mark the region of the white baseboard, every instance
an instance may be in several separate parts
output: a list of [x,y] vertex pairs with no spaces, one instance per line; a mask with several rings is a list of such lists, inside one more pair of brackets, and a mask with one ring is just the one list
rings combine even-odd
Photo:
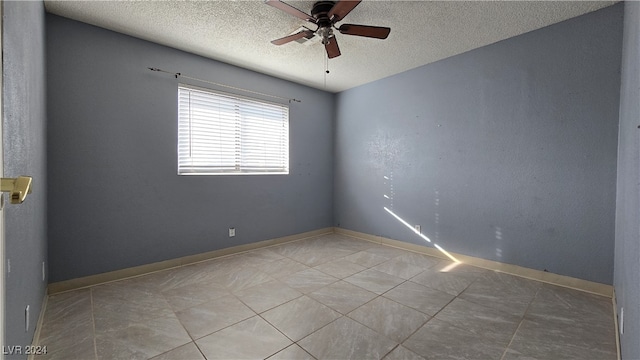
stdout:
[[[34,333],[32,341],[32,346],[37,347],[40,342],[40,335],[44,320],[44,317],[48,302],[48,294],[46,289],[45,294],[40,308],[40,312]],[[35,360],[36,355],[30,354],[26,360]]]
[[[49,284],[48,289],[49,294],[59,293],[138,276],[191,264],[216,258],[303,239],[333,232],[385,245],[440,258],[447,259],[445,255],[437,249],[373,235],[335,227],[337,228],[325,228],[284,237],[257,242],[169,260],[165,261],[128,268]],[[496,271],[595,294],[613,298],[613,286],[590,281],[500,262],[454,253],[449,253],[454,257],[465,264]]]
[[54,294],[88,287],[100,284],[124,279],[148,274],[169,269],[196,263],[212,259],[285,243],[329,233],[333,233],[333,228],[330,227],[273,239],[221,249],[213,251],[168,260],[99,274],[52,283],[48,285],[48,290],[49,294]]
[[612,297],[612,301],[614,320],[615,332],[616,336],[616,340],[617,360],[621,360],[621,354],[620,331],[618,319],[617,306],[617,301],[615,292],[615,288],[613,291]]
[[[463,263],[482,268],[501,272],[525,278],[565,287],[611,298],[613,297],[613,286],[590,281],[552,273],[499,262],[450,252],[451,255]],[[449,259],[442,252],[435,248],[413,244],[383,237],[359,232],[340,228],[333,228],[336,233],[342,234],[385,245],[445,259]]]

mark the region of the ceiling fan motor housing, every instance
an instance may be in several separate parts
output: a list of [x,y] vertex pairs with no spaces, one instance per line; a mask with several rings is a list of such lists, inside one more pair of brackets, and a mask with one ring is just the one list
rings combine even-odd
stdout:
[[316,24],[321,28],[327,27],[331,27],[332,24],[328,14],[335,4],[335,1],[319,1],[314,3],[311,14],[317,20]]

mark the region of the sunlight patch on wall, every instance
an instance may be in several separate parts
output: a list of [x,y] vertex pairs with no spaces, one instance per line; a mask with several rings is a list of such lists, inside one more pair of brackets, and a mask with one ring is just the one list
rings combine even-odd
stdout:
[[445,272],[450,270],[454,267],[461,262],[448,252],[439,245],[432,242],[428,237],[421,233],[416,230],[416,229],[403,219],[392,211],[386,207],[383,208],[387,212],[417,235],[429,243],[433,243],[434,247],[440,251],[446,256],[453,261],[455,265],[449,269],[450,265],[443,269],[442,272]]

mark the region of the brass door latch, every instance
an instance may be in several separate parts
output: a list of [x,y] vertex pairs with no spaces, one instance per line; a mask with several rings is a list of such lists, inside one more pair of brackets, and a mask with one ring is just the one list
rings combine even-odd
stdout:
[[1,178],[0,189],[3,192],[10,192],[11,204],[19,204],[23,203],[27,195],[28,194],[32,193],[32,177],[26,176],[20,176],[16,178]]

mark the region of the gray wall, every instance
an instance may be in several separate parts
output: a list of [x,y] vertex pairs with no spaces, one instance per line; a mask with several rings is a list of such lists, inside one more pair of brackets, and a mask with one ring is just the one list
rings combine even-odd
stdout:
[[424,234],[445,250],[609,284],[613,281],[613,262],[617,135],[623,6],[616,5],[601,10],[340,93],[337,98],[335,147],[335,224],[340,227],[418,244],[427,244],[384,210],[389,208],[410,224],[420,224]]
[[[334,95],[81,23],[47,14],[47,65],[49,125],[48,129],[49,213],[49,237],[50,281],[55,282],[313,230],[332,226],[333,134]],[[290,107],[290,174],[286,176],[177,176],[177,80],[172,76],[149,71],[146,67],[156,67],[190,76],[266,93],[300,99],[302,103],[292,103]],[[228,227],[236,227],[236,238],[228,238]]]
[[[46,161],[45,30],[44,8],[42,2],[21,2],[3,1],[3,109],[4,177],[15,177],[21,175],[33,175],[33,192],[22,205],[11,205],[5,194],[5,238],[6,262],[10,261],[11,271],[6,273],[5,293],[6,297],[6,325],[5,345],[27,345],[31,343],[45,293],[46,283],[42,278],[42,263],[47,257],[46,229],[47,225],[46,209],[47,193]],[[25,308],[28,304],[30,308],[29,331],[25,331]]]
[[616,228],[614,281],[619,317],[621,308],[624,308],[624,333],[621,337],[622,359],[640,359],[640,291],[640,188],[640,19],[640,2],[625,2],[625,8],[622,59],[622,77],[620,97],[620,109],[618,166]]

